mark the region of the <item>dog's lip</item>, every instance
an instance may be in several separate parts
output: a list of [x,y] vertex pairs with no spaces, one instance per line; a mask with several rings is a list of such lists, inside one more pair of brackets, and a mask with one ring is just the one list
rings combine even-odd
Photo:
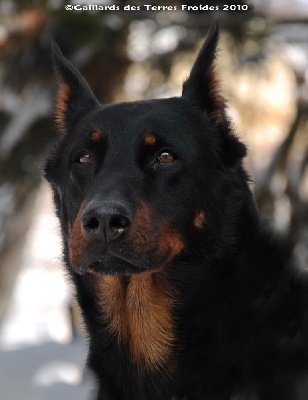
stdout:
[[102,263],[98,262],[94,262],[96,263],[90,265],[87,270],[86,272],[91,273],[93,273],[99,275],[129,275],[134,273],[137,271],[130,270],[130,269],[126,267],[120,268],[109,268],[105,266]]
[[[136,264],[129,258],[119,256],[118,254],[113,254],[107,251],[104,255],[90,261],[81,265],[76,268],[73,268],[76,273],[80,275],[84,275],[88,273],[107,274],[111,273],[112,274],[119,275],[124,274],[122,275],[133,273],[145,271],[148,269],[147,262]],[[111,267],[107,265],[109,261],[112,266]],[[117,265],[118,263],[123,264],[123,266]]]
[[115,261],[114,263],[111,267],[109,266],[104,265],[104,263],[97,261],[93,263],[86,269],[85,273],[93,273],[99,275],[128,275],[140,273],[144,272],[148,269],[147,268],[138,266],[131,263],[127,261],[121,260],[125,264],[118,266]]
[[151,270],[159,270],[168,263],[170,255],[169,253],[165,254],[157,259],[151,259],[152,252],[149,257],[141,254],[133,256],[131,256],[125,252],[123,248],[114,249],[110,245],[106,252],[101,253],[95,257],[94,257],[83,264],[73,268],[76,273],[80,275],[84,275],[87,273],[108,274],[110,273],[120,275],[139,273],[145,272]]
[[135,258],[130,258],[114,252],[108,251],[104,255],[91,260],[75,269],[73,270],[80,275],[84,275],[88,273],[92,273],[100,275],[104,275],[108,274],[115,275],[126,275],[131,274],[142,273],[151,270],[160,270],[166,263],[168,258],[167,254],[163,259],[158,260],[154,263],[149,259],[140,256]]

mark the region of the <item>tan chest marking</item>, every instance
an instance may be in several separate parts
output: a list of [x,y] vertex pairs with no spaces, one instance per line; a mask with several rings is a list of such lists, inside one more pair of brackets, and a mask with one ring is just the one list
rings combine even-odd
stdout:
[[167,286],[163,273],[145,273],[138,275],[131,276],[130,281],[127,286],[123,277],[117,277],[109,276],[101,277],[98,284],[99,294],[99,300],[104,317],[108,323],[109,329],[112,334],[117,336],[119,343],[128,345],[132,360],[141,370],[156,371],[161,367],[168,368],[168,362],[172,355],[172,350],[175,343],[175,335],[174,322],[172,316],[172,310],[174,303],[174,299]]

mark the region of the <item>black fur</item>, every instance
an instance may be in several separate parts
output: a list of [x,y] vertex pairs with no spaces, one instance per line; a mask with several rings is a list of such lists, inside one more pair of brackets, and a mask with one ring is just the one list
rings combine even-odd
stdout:
[[98,384],[97,400],[228,400],[232,399],[297,400],[296,385],[307,367],[306,290],[286,255],[260,232],[259,220],[242,161],[247,149],[235,136],[226,117],[214,67],[215,54],[219,28],[214,24],[183,88],[182,97],[106,105],[100,106],[84,80],[54,44],[53,57],[61,88],[56,105],[57,120],[62,133],[46,162],[45,175],[52,187],[63,238],[65,263],[74,284],[89,336],[88,364],[95,374]]

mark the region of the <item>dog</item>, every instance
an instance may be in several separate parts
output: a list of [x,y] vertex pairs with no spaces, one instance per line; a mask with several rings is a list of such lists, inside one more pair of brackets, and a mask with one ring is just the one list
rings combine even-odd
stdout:
[[219,31],[218,24],[213,24],[183,87],[182,95],[178,97],[100,105],[85,80],[63,55],[57,45],[53,45],[53,60],[58,79],[55,114],[59,137],[51,149],[44,167],[45,176],[52,188],[57,215],[60,221],[65,266],[74,285],[89,337],[88,365],[97,379],[97,400],[228,400],[232,399],[291,400],[298,399],[297,383],[304,378],[308,362],[306,305],[307,285],[300,277],[287,254],[262,232],[260,220],[249,185],[249,178],[243,166],[247,147],[236,137],[226,113],[226,102],[221,94],[215,62]]

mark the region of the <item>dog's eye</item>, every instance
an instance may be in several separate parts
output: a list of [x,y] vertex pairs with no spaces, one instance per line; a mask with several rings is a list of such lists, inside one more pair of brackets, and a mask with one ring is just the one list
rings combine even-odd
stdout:
[[164,164],[169,164],[174,162],[175,160],[175,156],[171,153],[167,151],[164,151],[158,155],[157,160],[159,163]]
[[82,153],[84,154],[79,155],[77,159],[78,163],[83,164],[93,164],[93,159],[91,155],[87,153]]

